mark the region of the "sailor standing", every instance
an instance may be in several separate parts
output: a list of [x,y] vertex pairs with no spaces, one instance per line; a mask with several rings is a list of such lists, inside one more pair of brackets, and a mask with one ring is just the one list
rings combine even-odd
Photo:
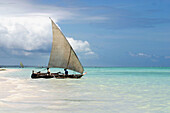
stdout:
[[68,75],[68,72],[66,68],[63,70],[65,71],[65,75]]
[[50,74],[50,70],[51,69],[47,68],[47,74],[51,75]]

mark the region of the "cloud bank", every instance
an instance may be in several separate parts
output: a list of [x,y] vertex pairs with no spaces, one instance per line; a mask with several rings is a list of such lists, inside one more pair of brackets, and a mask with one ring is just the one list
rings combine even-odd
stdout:
[[[30,52],[26,52],[26,51],[43,50],[45,50],[49,48],[49,44],[50,46],[52,41],[52,36],[51,23],[49,19],[45,17],[38,17],[34,18],[28,17],[13,17],[6,19],[7,18],[0,19],[3,21],[0,21],[0,47],[4,47],[10,49],[14,49],[12,52],[12,55],[13,54],[17,55],[18,53],[26,55],[30,55],[32,53]],[[79,53],[83,53],[86,55],[91,55],[95,53],[91,50],[90,45],[87,41],[77,40],[76,40],[72,38],[67,38],[70,43],[75,51]],[[20,49],[23,51],[17,51],[15,49]],[[24,53],[23,50],[24,50],[26,50]]]
[[[53,6],[41,5],[31,4],[29,1],[25,0],[16,0],[15,2],[11,0],[6,0],[8,1],[1,1],[0,4],[0,12],[3,12],[0,16],[0,47],[2,47],[10,50],[10,54],[18,55],[19,54],[28,56],[32,54],[32,51],[42,50],[46,51],[50,48],[52,40],[52,36],[51,23],[48,17],[52,17],[55,22],[60,22],[58,21],[71,18],[75,15],[76,15],[72,9],[65,8]],[[76,52],[80,53],[84,53],[84,55],[92,55],[95,53],[91,50],[89,42],[80,40],[76,40],[73,38],[68,38],[68,40],[71,44],[73,48]]]
[[48,44],[49,44],[50,40],[48,39],[51,35],[50,36],[51,31],[50,33],[51,26],[50,28],[50,20],[49,22],[48,18],[42,17],[33,17],[35,18],[29,17],[11,17],[9,18],[1,18],[0,25],[0,46],[5,47],[11,49],[17,49],[30,50],[41,49],[45,49]]

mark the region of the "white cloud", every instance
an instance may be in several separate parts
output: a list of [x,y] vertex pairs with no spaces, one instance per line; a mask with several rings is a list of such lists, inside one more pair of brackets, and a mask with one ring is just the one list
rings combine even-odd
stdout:
[[166,56],[163,58],[167,59],[170,59],[170,56]]
[[[11,53],[15,55],[27,55],[25,56],[31,55],[31,52],[24,52],[23,50],[29,50],[46,49],[50,44],[51,46],[52,38],[51,24],[49,19],[44,17],[33,17],[35,18],[27,17],[12,17],[7,19],[5,18],[1,18],[2,21],[0,21],[0,47],[4,47],[12,50]],[[75,51],[79,53],[83,53],[86,55],[92,55],[95,53],[91,50],[90,45],[87,41],[75,40],[72,38],[68,38],[68,40],[71,44]],[[22,49],[20,50],[14,50],[16,49]]]
[[77,40],[75,40],[72,38],[67,37],[67,39],[75,51],[80,53],[84,53],[86,55],[94,55],[95,53],[91,50],[90,45],[87,41]]
[[66,19],[74,15],[74,13],[70,10],[65,9],[67,8],[61,8],[54,6],[40,5],[36,4],[32,4],[31,1],[27,0],[14,0],[16,1],[10,0],[6,0],[4,1],[0,1],[0,11],[1,15],[0,16],[0,46],[13,49],[36,50],[34,49],[45,49],[52,39],[49,37],[52,37],[51,26],[50,21],[47,17],[53,17],[54,22],[57,22],[62,19]]
[[[67,19],[71,19],[76,15],[74,12],[75,9],[68,8],[64,8],[55,6],[46,5],[32,4],[31,1],[25,0],[8,0],[4,1],[0,1],[0,14],[1,12],[0,19],[0,47],[8,48],[12,54],[16,55],[20,54],[27,55],[25,56],[31,55],[31,52],[27,52],[29,51],[41,49],[46,50],[50,44],[51,46],[52,38],[51,23],[48,17],[52,17],[52,18],[55,22],[59,22],[61,20]],[[75,40],[72,38],[68,38],[68,40],[71,44],[75,51],[79,53],[84,53],[84,55],[94,55],[95,53],[91,50],[90,45],[87,41]]]
[[136,56],[145,57],[151,57],[153,56],[148,54],[142,53],[135,53],[137,54],[130,52],[129,51],[129,55],[131,56],[135,56],[138,57]]
[[[29,17],[12,17],[7,19],[5,18],[1,18],[2,21],[0,21],[0,46],[5,47],[10,49],[20,49],[29,51],[34,50],[41,49],[45,49],[50,45],[52,44],[52,38],[51,23],[49,19],[45,17],[33,17],[35,18]],[[75,40],[72,38],[67,38],[70,43],[76,52],[80,53],[84,53],[86,55],[92,55],[95,53],[91,50],[90,45],[87,41],[78,40]],[[31,53],[30,52],[26,52],[15,50],[13,50],[12,53],[13,54],[17,55],[18,54],[31,55]]]
[[152,56],[144,53],[139,53],[136,55],[146,57],[150,57]]
[[48,18],[42,17],[33,17],[35,18],[29,17],[15,17],[5,18],[5,17],[0,19],[0,46],[1,46],[12,49],[21,49],[28,50],[41,49],[45,49],[46,47],[50,42],[50,40],[48,39],[51,35],[50,29],[51,31],[50,20],[49,22]]
[[75,7],[63,7],[55,6],[54,4],[52,5],[38,4],[38,2],[31,0],[7,0],[3,1],[1,0],[0,3],[0,13],[1,13],[0,17],[17,17],[34,16],[32,17],[36,16],[53,17],[53,19],[57,19],[54,21],[66,20],[70,19],[77,20],[93,21],[104,21],[109,19],[108,17],[97,15],[89,15],[85,13],[81,13],[84,12],[81,10],[88,10],[91,8]]
[[163,56],[151,54],[141,53],[142,52],[138,53],[135,53],[129,52],[129,55],[133,57],[141,57],[150,59],[152,62],[158,62],[161,58],[161,60],[170,59],[170,56]]
[[52,17],[58,20],[64,20],[62,19],[73,18],[71,17],[75,15],[75,14],[73,10],[68,8],[64,8],[51,5],[42,5],[33,3],[31,0],[14,0],[16,1],[10,0],[6,0],[4,1],[0,1],[0,13],[1,13],[0,17],[18,17],[33,16],[31,17],[37,16]]

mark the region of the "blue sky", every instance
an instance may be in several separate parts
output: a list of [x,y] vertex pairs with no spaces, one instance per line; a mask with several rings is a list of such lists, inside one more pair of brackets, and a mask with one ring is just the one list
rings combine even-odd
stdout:
[[[169,33],[170,25],[170,1],[166,0],[100,0],[50,0],[46,1],[42,0],[17,0],[14,2],[10,0],[0,2],[0,11],[3,15],[1,19],[0,28],[0,65],[18,65],[21,60],[24,65],[47,65],[51,49],[51,44],[52,38],[50,22],[48,18],[49,16],[59,25],[66,37],[68,37],[73,47],[80,58],[80,60],[84,66],[170,66],[170,31]],[[10,22],[15,29],[10,29]]]

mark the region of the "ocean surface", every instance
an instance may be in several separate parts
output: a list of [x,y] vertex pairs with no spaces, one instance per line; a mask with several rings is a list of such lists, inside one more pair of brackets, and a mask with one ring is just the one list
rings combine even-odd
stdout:
[[[126,68],[85,68],[85,72],[88,73],[80,79],[31,79],[30,76],[33,70],[37,71],[40,70],[45,72],[46,70],[39,68],[22,68],[24,69],[16,68],[9,68],[12,69],[17,69],[16,71],[12,71],[0,73],[0,113],[170,113],[170,68],[166,67],[166,68],[161,67],[145,68],[139,67],[141,68],[134,67],[130,68],[124,67]],[[64,71],[60,69],[51,69],[51,72]],[[71,71],[68,72],[71,73]]]

